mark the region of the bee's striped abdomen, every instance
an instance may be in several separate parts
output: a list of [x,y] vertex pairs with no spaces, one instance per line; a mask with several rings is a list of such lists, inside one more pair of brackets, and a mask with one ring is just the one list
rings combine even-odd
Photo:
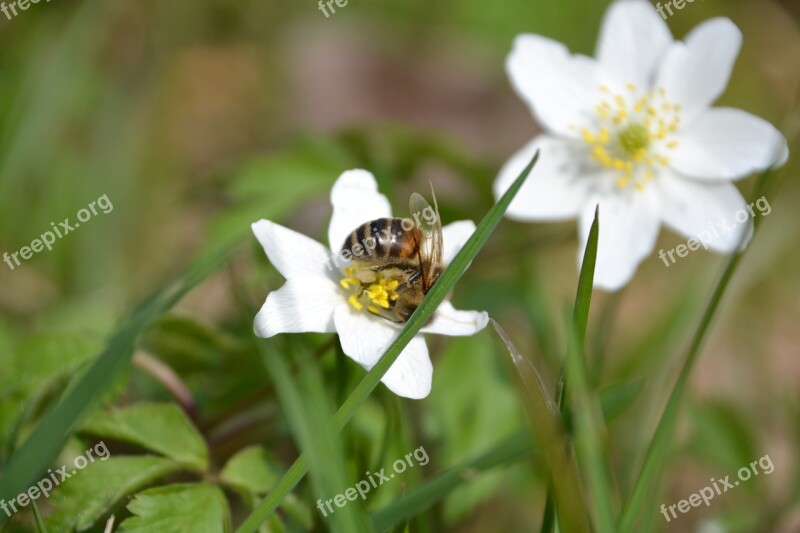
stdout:
[[[417,254],[420,237],[419,229],[412,225],[411,230],[405,230],[403,226],[403,219],[397,218],[381,218],[363,224],[354,230],[346,239],[342,249],[350,252],[360,260],[365,261],[372,261],[389,258],[400,259],[409,259]],[[353,253],[363,249],[361,254]]]

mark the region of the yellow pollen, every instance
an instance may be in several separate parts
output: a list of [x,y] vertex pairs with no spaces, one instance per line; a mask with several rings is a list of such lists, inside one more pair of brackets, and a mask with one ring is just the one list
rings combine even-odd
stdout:
[[636,85],[632,83],[627,83],[626,86],[627,87],[629,91],[634,92],[636,91]]
[[386,278],[378,272],[375,281],[367,285],[356,276],[356,269],[351,267],[343,271],[346,277],[340,280],[340,285],[345,289],[351,291],[348,301],[348,303],[360,312],[365,306],[362,300],[367,299],[367,310],[372,313],[376,314],[380,314],[381,310],[389,309],[393,301],[397,300],[399,296],[396,291],[399,286],[399,280]]
[[363,305],[359,300],[358,298],[358,294],[354,293],[348,298],[348,302],[357,310],[359,310],[363,309]]

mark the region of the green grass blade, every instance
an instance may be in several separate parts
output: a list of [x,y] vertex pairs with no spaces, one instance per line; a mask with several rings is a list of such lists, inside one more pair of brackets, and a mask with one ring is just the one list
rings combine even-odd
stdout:
[[[226,262],[232,250],[232,246],[226,246],[221,249],[201,257],[193,263],[171,282],[154,293],[134,309],[109,341],[107,346],[80,378],[66,390],[59,401],[43,415],[38,424],[24,443],[14,452],[0,477],[0,499],[10,499],[27,488],[38,479],[57,455],[72,432],[95,403],[108,389],[116,378],[128,365],[138,336],[153,320],[170,308],[198,283]],[[0,525],[8,518],[3,512],[0,516]]]
[[[634,530],[638,516],[647,500],[648,493],[655,490],[660,484],[661,475],[669,453],[673,431],[682,399],[687,386],[689,377],[721,303],[724,294],[744,252],[736,250],[728,259],[706,307],[690,345],[678,378],[659,421],[633,488],[624,508],[620,520],[620,531],[629,532]],[[763,194],[767,179],[772,171],[767,171],[760,177],[752,200],[757,199]],[[760,218],[754,218],[754,233],[758,228]]]
[[37,503],[35,499],[31,499],[32,509],[34,515],[35,521],[37,528],[37,533],[47,533],[47,530],[44,524],[42,516]]
[[575,331],[575,338],[582,346],[585,340],[590,309],[592,292],[598,245],[599,229],[599,205],[595,211],[594,219],[589,233],[579,276],[578,286],[574,305],[573,316]]
[[372,514],[372,521],[377,531],[384,531],[400,524],[433,506],[477,473],[502,465],[508,464],[531,455],[534,450],[528,431],[520,431],[500,443],[487,452],[474,459],[468,460],[456,466],[439,473],[413,489],[385,507]]
[[[348,422],[357,408],[371,393],[408,343],[428,321],[486,242],[504,214],[508,206],[528,176],[539,157],[538,152],[512,185],[494,206],[487,213],[470,238],[445,270],[376,365],[366,375],[333,417],[335,426],[340,429]],[[237,530],[238,533],[252,533],[272,514],[279,503],[303,477],[307,467],[305,459],[301,456],[284,476],[279,484],[248,517]]]
[[[332,422],[333,408],[332,402],[325,396],[322,380],[315,362],[308,354],[308,347],[298,342],[287,343],[291,350],[273,350],[265,349],[266,342],[258,342],[262,358],[279,396],[280,402],[296,441],[308,458],[311,468],[311,483],[315,498],[324,500],[330,499],[356,483],[348,478],[344,453]],[[365,532],[374,531],[371,523],[366,518],[361,500],[355,499],[343,507],[334,507],[324,521],[332,531]],[[294,354],[299,366],[300,383],[292,374],[282,354],[289,351]]]
[[582,496],[581,485],[569,442],[556,403],[548,394],[541,378],[532,363],[519,352],[497,322],[491,320],[495,330],[507,348],[522,383],[525,395],[525,407],[533,424],[535,437],[544,457],[556,513],[562,530],[573,532],[590,532],[590,524]]
[[588,372],[584,354],[584,343],[590,307],[598,244],[599,224],[597,209],[589,235],[582,264],[572,321],[567,320],[568,338],[568,350],[566,364],[569,387],[568,403],[575,414],[575,448],[586,476],[587,487],[594,503],[597,531],[615,531],[615,522],[610,495],[612,491],[605,459],[606,454],[602,443],[608,441],[600,403],[590,389]]
[[[570,342],[568,349],[568,356],[574,349],[574,345],[579,346],[582,354],[588,322],[596,261],[599,231],[599,205],[595,211],[595,216],[588,237],[580,272],[573,311],[573,324],[574,334],[567,337]],[[552,493],[552,486],[548,488],[540,533],[549,533],[553,531],[555,515],[554,509],[555,503]],[[560,414],[565,417],[569,416],[566,375],[566,369],[562,369],[557,388],[557,401]]]

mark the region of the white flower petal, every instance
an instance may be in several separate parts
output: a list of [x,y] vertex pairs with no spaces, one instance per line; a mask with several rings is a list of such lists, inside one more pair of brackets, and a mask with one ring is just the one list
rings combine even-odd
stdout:
[[419,335],[412,339],[395,362],[383,377],[382,382],[393,392],[399,396],[415,399],[425,398],[430,392],[431,388],[433,368],[429,356],[427,346],[423,337]]
[[541,149],[541,155],[536,165],[505,213],[510,218],[523,221],[562,220],[576,217],[587,200],[589,179],[587,165],[588,149],[583,143],[557,138],[547,135],[540,135],[512,156],[501,169],[493,185],[495,197],[500,198],[530,161],[537,149]]
[[424,333],[431,333],[452,336],[465,336],[472,335],[480,331],[487,325],[489,318],[487,312],[471,311],[464,311],[455,309],[449,301],[444,301],[437,309],[431,322],[420,330]]
[[443,245],[442,248],[443,262],[448,265],[475,231],[476,227],[475,223],[470,220],[451,222],[442,228]]
[[578,264],[580,266],[594,215],[595,207],[599,203],[599,228],[598,251],[595,273],[594,286],[611,291],[616,291],[625,285],[633,276],[639,263],[653,250],[660,229],[659,202],[656,189],[652,184],[648,184],[643,191],[626,190],[592,199],[582,214],[579,224],[579,241]]
[[373,175],[367,171],[358,169],[345,172],[338,178],[331,191],[331,201],[333,208],[333,212],[328,234],[331,250],[338,253],[348,235],[359,226],[364,223],[379,218],[391,217],[391,207],[386,197],[378,192],[377,184]]
[[[334,312],[334,321],[344,353],[368,370],[375,365],[399,332],[399,328],[382,319],[356,311],[344,303],[337,306]],[[392,366],[382,380],[392,392],[401,396],[418,399],[425,397],[430,391],[432,375],[432,368],[424,338],[419,335],[412,339]]]
[[376,363],[399,332],[399,328],[382,318],[357,311],[346,302],[341,302],[334,310],[333,316],[335,326],[339,336],[341,345],[345,354],[366,368],[371,368]]
[[656,85],[665,89],[667,99],[682,106],[681,116],[685,124],[689,123],[700,113],[709,107],[725,90],[741,46],[742,38],[740,30],[727,18],[714,18],[699,25],[686,36],[685,43],[677,42],[667,51],[660,69]]
[[686,237],[698,239],[703,246],[719,252],[726,253],[733,251],[741,241],[743,232],[748,231],[751,224],[751,217],[746,208],[746,203],[735,186],[727,182],[703,182],[679,175],[670,170],[659,174],[656,186],[661,190],[662,218],[667,227]]
[[539,122],[550,132],[569,137],[578,138],[579,128],[592,120],[594,106],[598,103],[599,87],[606,80],[601,80],[595,60],[580,56],[571,56],[563,44],[537,35],[523,34],[515,39],[513,49],[506,60],[506,70],[514,88],[519,95],[529,106]]
[[634,83],[645,89],[650,87],[659,61],[668,47],[674,41],[667,25],[648,2],[636,0],[625,0],[613,3],[607,10],[603,20],[596,55],[601,65],[615,77],[619,83]]
[[257,336],[267,338],[280,333],[294,333],[307,332],[330,333],[335,331],[333,318],[334,308],[343,301],[336,285],[330,280],[317,277],[290,279],[279,289],[270,293],[254,321],[254,330]]
[[743,177],[755,171],[763,170],[774,164],[783,164],[788,156],[788,150],[785,138],[771,123],[741,110],[729,108],[713,108],[703,113],[686,129],[680,132],[676,149],[669,154],[672,167],[682,173],[694,177],[712,180],[729,180]]
[[333,263],[330,259],[330,253],[322,244],[302,234],[268,220],[263,219],[251,224],[253,232],[263,248],[270,261],[285,279],[313,277],[326,277],[331,279],[339,271],[334,269]]

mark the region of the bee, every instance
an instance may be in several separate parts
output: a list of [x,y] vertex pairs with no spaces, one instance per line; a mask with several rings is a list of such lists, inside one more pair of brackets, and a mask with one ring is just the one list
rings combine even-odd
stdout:
[[392,322],[401,324],[407,321],[444,270],[442,260],[443,250],[441,221],[435,196],[432,189],[434,208],[419,193],[413,193],[409,200],[409,210],[412,218],[381,218],[364,223],[349,234],[342,247],[340,254],[348,253],[354,258],[345,272],[350,277],[342,281],[344,288],[355,286],[356,291],[350,298],[350,303],[359,310],[366,302],[368,311]]

